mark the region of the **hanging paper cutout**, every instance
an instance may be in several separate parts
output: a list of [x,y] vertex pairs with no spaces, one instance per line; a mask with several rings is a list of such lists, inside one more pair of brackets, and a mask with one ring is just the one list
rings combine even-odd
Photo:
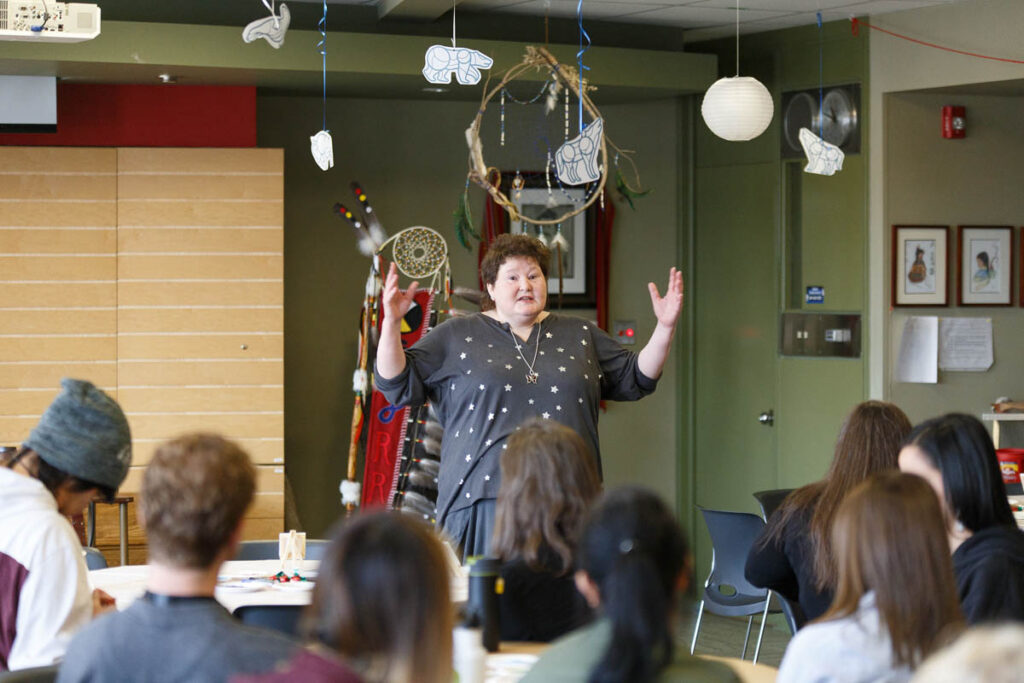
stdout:
[[285,35],[290,23],[290,12],[285,4],[281,3],[278,14],[274,13],[273,7],[264,0],[264,4],[271,12],[270,16],[249,23],[243,30],[242,35],[244,42],[251,43],[263,37],[273,48],[278,49],[283,45]]
[[839,147],[823,140],[806,128],[801,128],[799,132],[799,139],[809,162],[803,170],[807,173],[830,176],[841,170],[845,155]]
[[449,84],[454,72],[457,82],[462,85],[475,85],[482,79],[480,69],[489,69],[493,64],[493,60],[481,52],[469,48],[451,47],[440,45],[433,45],[426,50],[425,57],[425,63],[422,72],[428,82],[436,84]]
[[557,151],[555,157],[558,178],[563,182],[570,185],[579,185],[599,180],[601,176],[601,170],[597,162],[597,158],[600,151],[603,129],[603,119],[598,118],[593,121],[581,134],[572,140],[565,142]]
[[333,148],[333,141],[329,132],[323,129],[315,135],[310,137],[311,145],[311,153],[317,165],[325,172],[334,165]]

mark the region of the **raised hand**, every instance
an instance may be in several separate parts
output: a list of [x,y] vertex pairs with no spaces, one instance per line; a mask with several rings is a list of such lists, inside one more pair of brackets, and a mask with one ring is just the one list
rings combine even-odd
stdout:
[[659,324],[670,328],[674,327],[682,309],[684,297],[684,286],[681,272],[673,266],[670,270],[667,289],[664,297],[660,296],[657,286],[651,281],[648,285],[653,310]]
[[382,295],[382,301],[385,320],[399,322],[413,305],[413,298],[419,287],[418,281],[412,282],[404,294],[400,289],[396,264],[392,262],[385,280]]

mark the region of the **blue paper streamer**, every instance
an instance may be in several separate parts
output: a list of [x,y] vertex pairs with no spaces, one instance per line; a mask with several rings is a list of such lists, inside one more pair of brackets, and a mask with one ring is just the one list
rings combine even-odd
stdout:
[[326,126],[326,53],[327,55],[326,42],[327,14],[327,1],[323,0],[323,14],[318,23],[318,29],[322,38],[316,46],[322,58],[322,130],[327,131]]
[[[579,50],[577,54],[577,61],[580,81],[579,90],[579,133],[582,133],[585,128],[583,121],[583,111],[584,83],[583,72],[591,69],[583,64],[583,54],[590,48],[591,40],[583,25],[582,8],[583,0],[578,0],[577,12],[579,32]],[[587,42],[586,48],[583,45],[584,38]]]
[[816,16],[817,25],[819,32],[819,137],[824,141],[823,132],[823,121],[824,117],[823,106],[823,56],[822,33],[822,13],[817,11]]

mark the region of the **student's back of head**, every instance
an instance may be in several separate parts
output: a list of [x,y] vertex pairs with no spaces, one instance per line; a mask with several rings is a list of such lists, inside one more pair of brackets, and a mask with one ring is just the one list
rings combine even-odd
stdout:
[[450,601],[449,574],[443,548],[431,529],[421,522],[392,512],[365,513],[341,524],[334,533],[329,547],[321,561],[312,604],[304,617],[304,627],[308,634],[339,653],[367,682],[410,683],[449,683],[452,675],[452,647],[453,607]]
[[852,489],[874,473],[898,469],[898,456],[902,442],[912,428],[910,420],[899,407],[891,403],[871,400],[858,404],[845,419],[839,431],[831,464],[824,479],[796,490],[785,501],[778,512],[779,517],[763,540],[767,542],[777,542],[786,529],[788,517],[809,513],[809,535],[813,552],[812,560],[815,588],[822,592],[834,588],[835,566],[831,536],[834,518],[843,499]]
[[149,554],[152,561],[168,566],[184,568],[208,568],[219,558],[225,559],[224,551],[238,540],[237,531],[255,492],[255,469],[246,453],[235,443],[214,434],[189,434],[167,442],[158,447],[144,475],[141,494],[141,510],[149,544]]
[[600,492],[600,482],[595,459],[579,435],[571,429],[554,421],[535,419],[526,422],[508,438],[506,449],[501,458],[502,481],[496,505],[493,554],[504,560],[522,559],[534,570],[551,570],[557,573],[570,572],[574,564],[574,552],[586,513]]
[[612,635],[608,648],[588,679],[593,683],[650,681],[673,659],[674,647],[670,618],[676,608],[680,591],[685,588],[688,571],[688,546],[682,531],[671,511],[654,493],[640,488],[627,487],[611,491],[596,505],[586,523],[579,549],[579,569],[586,575],[581,583],[591,582],[599,594],[601,613],[611,622]]
[[833,533],[833,538],[839,574],[835,599],[829,611],[822,617],[823,621],[856,613],[862,596],[873,591],[879,613],[891,643],[894,664],[913,666],[943,645],[962,628],[963,618],[959,605],[945,531],[937,499],[929,485],[922,478],[897,472],[886,472],[873,475],[851,492],[837,512]]

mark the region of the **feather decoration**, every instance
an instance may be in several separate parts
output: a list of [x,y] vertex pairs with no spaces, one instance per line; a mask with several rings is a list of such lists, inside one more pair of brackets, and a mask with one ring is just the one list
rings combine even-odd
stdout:
[[414,487],[423,488],[436,488],[438,483],[436,477],[430,473],[417,468],[408,472],[407,479],[407,484]]
[[360,203],[365,217],[365,222],[368,229],[369,236],[375,245],[375,252],[387,241],[388,236],[368,199],[368,197],[358,181],[351,181],[350,186],[355,196]]
[[454,231],[459,242],[462,246],[468,250],[470,249],[469,240],[471,238],[479,240],[480,236],[473,227],[471,215],[468,200],[468,185],[466,189],[460,196],[457,207],[453,213],[453,223]]
[[562,253],[568,253],[570,250],[570,245],[567,239],[559,228],[554,237],[551,238],[549,244],[549,248],[553,250],[559,248],[561,248]]
[[558,104],[558,100],[560,92],[561,85],[557,79],[552,79],[552,80],[549,86],[545,102],[545,115],[550,114]]
[[425,496],[414,491],[408,490],[400,492],[401,511],[417,513],[432,519],[434,514],[435,503]]
[[460,286],[456,286],[453,290],[453,295],[471,303],[479,305],[482,301],[483,297],[483,293],[482,291]]
[[635,210],[634,199],[642,198],[651,193],[652,189],[648,189],[644,191],[640,192],[635,191],[629,188],[621,172],[616,170],[616,189],[619,194],[629,205],[631,209]]
[[361,253],[368,257],[372,257],[376,251],[378,245],[373,240],[362,221],[350,210],[341,203],[336,203],[332,210],[341,217],[348,221],[356,232],[358,248]]
[[438,477],[440,472],[440,462],[437,460],[424,458],[419,461],[416,464],[418,468],[428,473],[433,477]]
[[537,232],[536,239],[542,243],[543,245],[548,246],[549,242],[548,238],[545,234],[542,226],[537,226]]

